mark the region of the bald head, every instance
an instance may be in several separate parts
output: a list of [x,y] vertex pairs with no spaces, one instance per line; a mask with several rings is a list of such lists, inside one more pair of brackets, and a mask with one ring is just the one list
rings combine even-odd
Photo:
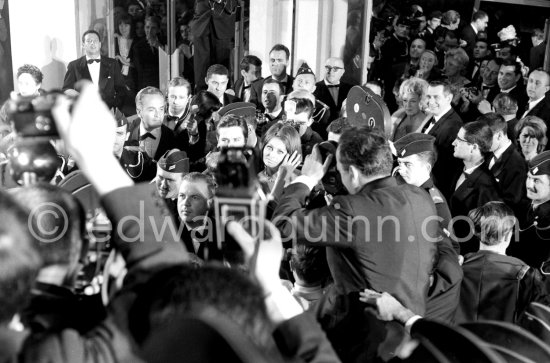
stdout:
[[544,97],[547,91],[550,90],[550,75],[545,71],[541,69],[533,70],[529,76],[526,90],[529,97],[530,101],[534,101]]
[[325,77],[325,81],[330,84],[339,84],[340,80],[344,73],[344,64],[342,58],[332,57],[325,62],[325,70],[326,72]]

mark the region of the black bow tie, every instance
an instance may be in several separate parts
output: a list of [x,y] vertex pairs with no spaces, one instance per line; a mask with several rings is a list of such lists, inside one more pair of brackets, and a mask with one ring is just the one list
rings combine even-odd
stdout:
[[100,59],[88,59],[87,62],[87,64],[91,64],[95,62],[100,63]]
[[150,138],[154,140],[156,140],[156,137],[150,133],[148,132],[146,132],[146,133],[140,136],[139,140],[142,141],[148,138]]
[[175,121],[177,122],[179,119],[179,118],[180,117],[176,116],[167,115],[166,118],[168,122]]
[[327,88],[338,88],[339,86],[339,84],[335,85],[327,85]]

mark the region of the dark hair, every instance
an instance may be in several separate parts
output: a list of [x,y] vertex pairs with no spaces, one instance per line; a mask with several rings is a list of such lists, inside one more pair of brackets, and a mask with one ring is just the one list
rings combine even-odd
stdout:
[[142,343],[152,332],[179,316],[186,314],[200,313],[202,311],[209,311],[228,317],[240,327],[243,333],[260,346],[266,347],[270,342],[271,326],[264,301],[264,295],[260,287],[247,276],[236,270],[214,265],[206,265],[198,269],[190,265],[182,265],[164,269],[153,276],[143,287],[129,313],[130,330],[132,335],[138,343]]
[[188,95],[192,95],[192,89],[191,85],[189,81],[183,77],[175,77],[170,80],[168,84],[168,88],[171,87],[184,87],[188,90]]
[[479,121],[475,121],[463,125],[463,129],[465,130],[465,134],[464,138],[468,143],[474,144],[478,146],[481,154],[484,155],[490,152],[491,150],[493,135],[491,128],[484,122]]
[[86,35],[91,34],[96,34],[100,42],[102,41],[100,34],[96,31],[92,29],[85,31],[82,36],[82,41],[84,44]]
[[521,75],[521,68],[522,68],[520,63],[510,59],[505,59],[507,60],[503,60],[501,64],[501,67],[506,67],[513,66],[514,68],[514,73],[517,75]]
[[284,51],[286,55],[286,57],[287,61],[290,57],[290,52],[288,48],[285,45],[281,44],[277,44],[273,46],[269,53],[269,54],[273,52],[274,51]]
[[36,66],[29,64],[24,64],[24,65],[18,68],[16,78],[19,78],[19,76],[26,73],[31,75],[33,78],[36,84],[38,84],[42,83],[43,79],[43,74],[40,69]]
[[119,31],[118,29],[121,24],[127,24],[131,26],[131,34],[133,31],[134,27],[134,23],[133,19],[130,15],[125,13],[125,14],[120,15],[117,20],[116,26],[116,30],[117,32]]
[[485,114],[478,117],[476,121],[479,121],[487,123],[493,132],[494,134],[500,131],[506,136],[507,134],[507,123],[501,115],[494,112],[490,112]]
[[475,12],[472,17],[472,21],[474,22],[478,20],[483,19],[487,17],[488,17],[488,15],[485,11],[481,10],[479,10]]
[[547,131],[547,127],[544,121],[540,117],[529,115],[519,120],[515,127],[515,134],[517,135],[518,139],[523,128],[528,127],[532,130],[528,135],[536,138],[538,142],[537,153],[539,153],[543,151],[548,141],[546,135]]
[[212,198],[215,194],[216,188],[216,184],[214,179],[212,176],[204,174],[197,172],[191,172],[183,176],[182,181],[193,182],[199,181],[203,181],[207,186],[209,193],[209,198]]
[[205,90],[201,91],[193,97],[190,103],[192,108],[194,105],[198,106],[198,110],[196,116],[198,121],[207,120],[211,118],[213,112],[218,111],[222,106],[222,105],[218,97],[212,93]]
[[228,77],[229,77],[229,72],[227,68],[223,65],[219,64],[215,64],[210,66],[207,70],[206,77],[206,79],[210,79],[214,74],[219,75],[224,75]]
[[270,78],[268,78],[264,80],[262,87],[262,92],[263,90],[263,86],[265,86],[267,84],[276,84],[279,86],[280,94],[281,95],[285,94],[284,93],[284,86],[279,82],[274,79]]
[[452,94],[452,92],[450,84],[448,81],[444,81],[438,80],[437,81],[433,81],[429,82],[429,87],[434,87],[443,86],[444,90],[444,94],[448,96],[448,95]]
[[387,176],[391,174],[393,163],[393,157],[388,143],[385,137],[377,131],[369,128],[364,128],[352,127],[344,131],[340,139],[339,148],[339,160],[344,170],[348,171],[350,166],[353,165],[365,176]]
[[231,114],[227,114],[222,117],[219,122],[217,126],[217,135],[219,138],[219,131],[221,128],[234,127],[239,127],[242,129],[245,140],[249,139],[248,138],[248,129],[246,121],[243,116],[238,116]]
[[449,25],[454,24],[458,21],[460,20],[460,13],[454,10],[449,10],[444,13],[443,14],[441,21],[442,26],[443,25]]
[[266,132],[262,137],[261,148],[262,154],[264,148],[270,140],[276,137],[280,139],[285,146],[287,152],[290,156],[295,152],[302,156],[302,148],[300,136],[298,132],[294,127],[287,125],[278,122],[272,125]]
[[244,57],[243,58],[240,63],[240,69],[246,71],[244,72],[248,72],[251,64],[257,67],[261,67],[262,65],[262,61],[257,57],[253,55],[248,55]]
[[292,98],[291,100],[295,102],[296,104],[296,108],[295,112],[296,114],[305,113],[307,114],[308,119],[312,117],[315,107],[314,105],[309,98]]
[[29,225],[37,242],[36,246],[45,266],[58,265],[71,265],[76,264],[88,247],[83,241],[86,219],[84,210],[78,200],[71,194],[62,188],[46,183],[39,183],[14,190],[13,196],[17,202],[30,213]]
[[470,211],[468,217],[472,220],[474,227],[475,235],[479,237],[480,242],[485,245],[491,246],[498,245],[508,234],[512,232],[516,222],[516,219],[512,210],[503,202],[492,201]]
[[346,117],[341,117],[332,121],[327,128],[327,133],[331,132],[338,135],[342,134],[344,130],[352,126]]
[[4,191],[0,191],[0,324],[6,324],[12,319],[14,315],[27,305],[31,291],[41,264],[40,258],[33,246],[33,239],[29,231],[27,222],[28,214],[15,202],[13,198]]
[[319,247],[307,246],[303,244],[298,244],[292,252],[291,259],[291,266],[297,276],[305,282],[309,284],[322,283],[330,276],[330,271],[326,259],[326,251],[324,247]]
[[441,19],[443,17],[443,13],[441,11],[437,10],[435,11],[430,12],[428,17],[427,20],[433,20],[431,19],[435,18]]

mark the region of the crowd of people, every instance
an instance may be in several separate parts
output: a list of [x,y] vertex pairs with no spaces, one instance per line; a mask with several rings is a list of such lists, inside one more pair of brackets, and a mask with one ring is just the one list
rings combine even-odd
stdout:
[[[550,359],[549,303],[550,241],[550,151],[547,146],[550,115],[550,75],[540,64],[541,31],[534,30],[532,56],[528,65],[518,61],[513,27],[500,30],[498,46],[486,34],[491,15],[479,10],[459,32],[460,14],[454,10],[425,12],[417,5],[383,23],[373,22],[368,84],[359,89],[341,81],[345,71],[343,58],[328,57],[321,77],[304,62],[295,75],[287,74],[291,51],[283,44],[274,44],[268,54],[270,77],[261,78],[262,61],[248,54],[239,63],[241,78],[232,81],[227,64],[205,64],[204,89],[185,73],[160,86],[157,73],[144,71],[143,64],[156,59],[158,23],[145,16],[143,39],[135,38],[136,19],[147,10],[131,0],[118,14],[117,58],[112,60],[102,53],[104,36],[93,28],[81,34],[84,56],[68,64],[63,89],[51,111],[61,138],[54,143],[62,163],[55,176],[9,181],[10,168],[25,162],[18,151],[21,130],[14,125],[12,101],[0,109],[0,152],[3,190],[0,201],[0,362],[133,362],[210,361],[253,362],[299,361],[316,362],[442,361],[449,355],[456,361],[504,362],[512,356],[540,362]],[[79,289],[85,265],[90,262],[90,225],[85,204],[70,193],[66,181],[77,175],[90,185],[111,225],[109,245],[114,255],[99,279],[100,291]],[[508,343],[522,326],[522,341],[538,346],[507,353],[512,347],[490,345],[464,330],[489,330],[486,319],[506,323]],[[360,115],[365,92],[393,112],[384,129],[368,127]],[[19,96],[36,97],[42,94],[40,68],[26,63],[16,71]],[[214,18],[233,6],[231,0],[211,0],[207,11]],[[239,216],[252,215],[246,222],[226,218],[230,200],[239,204]]]

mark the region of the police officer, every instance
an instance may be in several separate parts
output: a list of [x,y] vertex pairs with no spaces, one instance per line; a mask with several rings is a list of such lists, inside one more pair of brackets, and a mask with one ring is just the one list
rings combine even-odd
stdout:
[[546,151],[529,160],[529,167],[526,184],[528,203],[519,214],[520,226],[520,232],[519,241],[511,245],[508,251],[509,254],[522,260],[534,268],[540,268],[543,262],[550,258],[550,151]]
[[426,308],[426,317],[449,323],[454,323],[455,314],[458,306],[460,288],[463,275],[459,260],[459,245],[450,239],[448,231],[450,227],[451,217],[450,211],[446,201],[442,194],[434,185],[431,175],[431,171],[436,158],[434,142],[436,137],[427,134],[417,133],[410,133],[397,140],[394,144],[395,152],[399,166],[395,170],[399,175],[406,183],[420,187],[429,193],[434,203],[443,231],[443,240],[437,243],[438,251],[438,261],[432,273]]

